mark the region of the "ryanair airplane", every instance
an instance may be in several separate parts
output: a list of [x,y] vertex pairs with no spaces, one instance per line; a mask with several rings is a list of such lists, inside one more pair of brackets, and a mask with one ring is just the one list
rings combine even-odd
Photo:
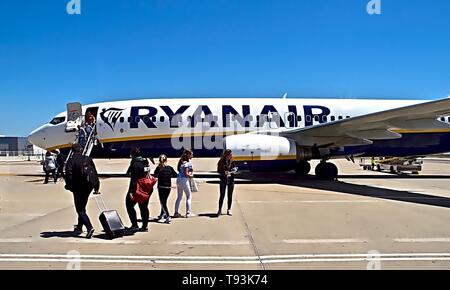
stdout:
[[83,124],[83,116],[92,114],[95,118],[95,139],[88,153],[94,158],[127,158],[131,148],[139,147],[146,157],[157,157],[160,153],[177,158],[185,148],[193,149],[195,157],[218,157],[224,149],[231,149],[240,169],[255,171],[283,171],[294,170],[300,175],[307,175],[311,169],[309,161],[313,159],[321,160],[315,171],[318,177],[324,179],[335,179],[339,173],[337,167],[328,161],[334,158],[346,158],[350,160],[357,156],[377,157],[382,156],[422,156],[450,151],[450,99],[432,101],[336,99],[155,99],[108,102],[82,106],[78,103],[68,104],[67,111],[55,116],[51,121],[32,132],[28,140],[36,146],[52,151],[56,149],[68,150],[77,139],[77,126]]

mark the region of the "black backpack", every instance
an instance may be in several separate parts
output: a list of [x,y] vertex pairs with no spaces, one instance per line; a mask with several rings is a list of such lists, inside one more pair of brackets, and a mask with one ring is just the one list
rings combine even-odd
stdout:
[[85,157],[82,163],[81,172],[81,178],[83,185],[89,188],[95,188],[99,183],[99,179],[97,173],[94,168],[90,163],[91,163],[91,161],[89,157]]

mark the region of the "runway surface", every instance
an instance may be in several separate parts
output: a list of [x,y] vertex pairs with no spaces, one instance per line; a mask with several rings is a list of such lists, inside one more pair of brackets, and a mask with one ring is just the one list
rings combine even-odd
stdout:
[[[320,181],[311,176],[302,180],[292,173],[256,174],[238,175],[233,203],[233,215],[216,218],[218,195],[218,178],[214,171],[216,159],[195,159],[194,165],[199,183],[199,192],[193,194],[193,210],[196,217],[174,219],[171,225],[151,222],[149,233],[137,233],[112,241],[105,239],[98,221],[99,211],[92,197],[87,209],[97,231],[91,241],[74,235],[71,231],[76,219],[71,193],[64,190],[64,182],[44,185],[41,167],[37,162],[0,162],[0,269],[307,269],[450,269],[450,161],[445,159],[427,159],[422,174],[413,176],[364,171],[357,165],[346,161],[335,161],[341,171],[338,181]],[[127,170],[128,160],[95,160],[101,174],[103,196],[109,208],[117,209],[125,224],[129,225],[124,202],[129,180],[122,174]],[[150,213],[152,217],[158,216],[160,209],[157,193],[151,197]],[[176,193],[174,188],[169,200],[169,209],[173,211]]]

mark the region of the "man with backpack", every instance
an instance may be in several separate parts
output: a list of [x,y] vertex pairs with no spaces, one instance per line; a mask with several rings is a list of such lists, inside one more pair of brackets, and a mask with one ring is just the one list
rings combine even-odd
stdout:
[[90,194],[94,189],[94,194],[100,194],[99,189],[100,183],[95,165],[93,161],[90,157],[82,155],[83,147],[77,143],[72,146],[73,155],[68,161],[66,165],[65,179],[66,183],[65,188],[73,193],[74,197],[75,206],[78,216],[78,222],[74,229],[75,232],[81,233],[83,225],[87,228],[87,233],[86,238],[90,239],[94,233],[94,229],[86,212],[86,207]]

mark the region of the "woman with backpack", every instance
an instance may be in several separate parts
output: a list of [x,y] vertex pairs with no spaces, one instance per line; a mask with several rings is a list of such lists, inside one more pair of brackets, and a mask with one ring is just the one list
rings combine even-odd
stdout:
[[[130,177],[130,182],[128,191],[126,197],[126,206],[127,212],[131,222],[131,227],[129,228],[135,230],[139,229],[137,221],[137,217],[136,212],[134,208],[137,203],[132,197],[136,193],[138,184],[138,180],[144,178],[148,175],[149,165],[149,161],[141,156],[141,152],[137,147],[131,151],[131,157],[132,159],[129,168],[127,172]],[[149,200],[139,203],[140,213],[141,213],[142,225],[140,231],[144,232],[148,231],[149,213],[148,204],[149,206]]]
[[167,164],[167,156],[162,154],[159,158],[159,165],[155,170],[154,175],[158,180],[158,189],[159,197],[161,205],[161,213],[157,220],[161,221],[164,219],[165,223],[169,224],[171,222],[170,217],[169,211],[167,205],[168,198],[170,194],[171,190],[172,183],[171,182],[171,178],[177,177],[177,174],[173,168]]
[[46,175],[45,178],[44,184],[48,184],[49,178],[51,173],[54,180],[54,183],[57,183],[57,179],[56,172],[57,167],[56,158],[52,155],[50,151],[48,151],[47,150],[46,155],[44,162],[44,167]]

